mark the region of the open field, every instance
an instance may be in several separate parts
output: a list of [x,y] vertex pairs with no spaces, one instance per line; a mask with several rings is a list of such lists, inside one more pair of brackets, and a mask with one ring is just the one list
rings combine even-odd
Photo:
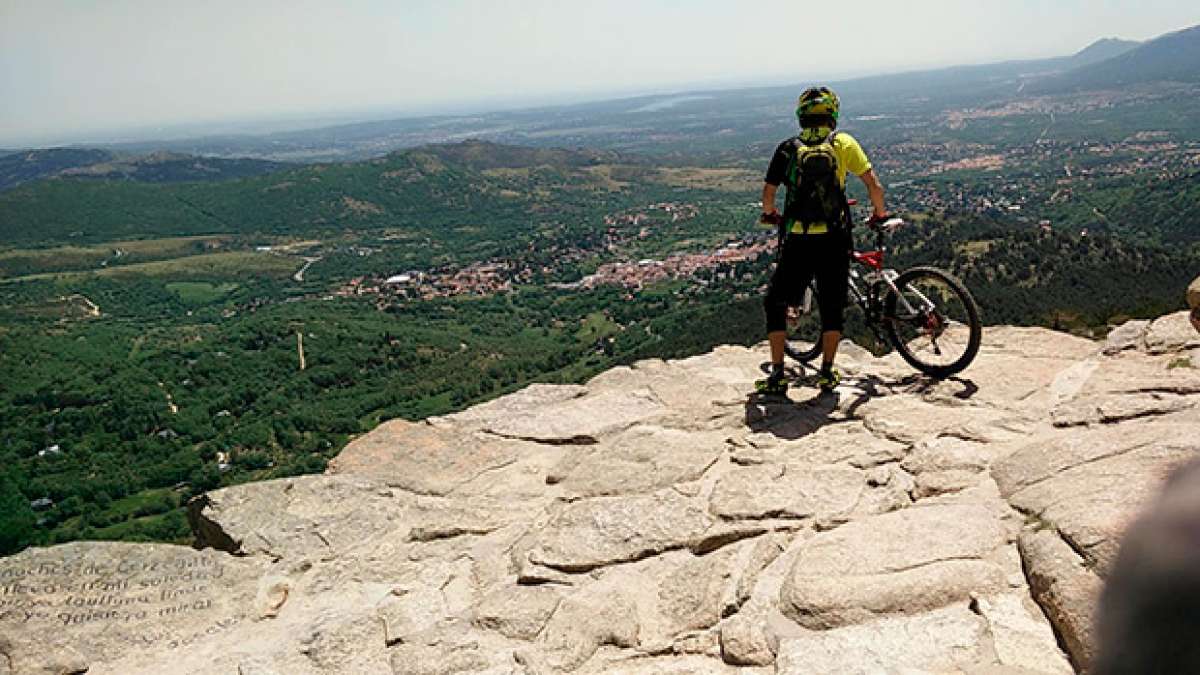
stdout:
[[254,274],[277,277],[286,277],[293,273],[304,262],[292,257],[252,251],[230,251],[225,252],[183,257],[174,259],[106,269],[95,273],[99,276],[111,277],[122,276],[147,276],[202,275],[222,278],[242,274]]
[[228,251],[179,257],[171,259],[94,269],[84,271],[48,272],[0,279],[1,284],[40,280],[57,280],[62,281],[92,277],[156,277],[176,275],[224,277],[248,274],[282,278],[291,275],[304,262],[292,257],[257,251]]
[[184,302],[191,305],[203,305],[219,300],[238,288],[238,283],[221,283],[217,284],[206,282],[181,282],[166,283],[166,289],[176,294]]
[[610,319],[604,311],[595,311],[580,319],[580,327],[574,335],[582,342],[591,342],[616,333],[621,330],[621,326]]
[[713,168],[686,167],[682,168],[664,168],[657,171],[655,176],[656,180],[669,186],[701,190],[709,190],[753,194],[756,190],[761,189],[763,177],[761,173],[742,169],[730,168]]
[[90,270],[187,256],[228,246],[233,238],[228,236],[192,236],[107,242],[88,246],[65,246],[31,249],[16,249],[0,252],[0,279],[49,273]]

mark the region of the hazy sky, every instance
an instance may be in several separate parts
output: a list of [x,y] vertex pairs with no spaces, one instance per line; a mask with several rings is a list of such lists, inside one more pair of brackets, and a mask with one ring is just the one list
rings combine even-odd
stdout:
[[220,120],[319,115],[372,109],[396,113],[676,89],[700,85],[787,83],[864,73],[1072,53],[1099,37],[1148,38],[1200,22],[1195,0],[855,0],[836,12],[811,11],[820,4],[812,1],[657,0],[47,0],[0,0],[0,146],[82,139],[108,130]]

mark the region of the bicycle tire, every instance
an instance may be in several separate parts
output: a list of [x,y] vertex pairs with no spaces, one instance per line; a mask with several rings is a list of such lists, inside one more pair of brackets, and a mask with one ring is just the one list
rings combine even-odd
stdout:
[[787,339],[785,345],[785,353],[791,358],[802,363],[808,363],[821,354],[822,348],[820,322],[812,320],[819,317],[818,304],[816,298],[816,288],[815,281],[810,284],[808,291],[812,293],[809,312],[801,314],[798,322],[789,321]]
[[[912,289],[914,283],[922,279],[941,282],[962,306],[967,331],[965,348],[960,356],[948,363],[935,363],[924,358],[922,350],[913,346],[918,340],[908,340],[898,332],[902,326],[911,326],[923,320],[923,315],[897,316],[897,294],[889,288],[884,298],[883,317],[890,342],[905,361],[920,372],[937,379],[945,379],[966,369],[977,355],[981,343],[982,331],[979,308],[969,291],[956,277],[938,267],[912,267],[897,277],[894,283],[900,289]],[[929,341],[936,354],[939,350],[936,339],[943,334],[939,332]],[[937,307],[937,323],[945,322],[941,307]]]

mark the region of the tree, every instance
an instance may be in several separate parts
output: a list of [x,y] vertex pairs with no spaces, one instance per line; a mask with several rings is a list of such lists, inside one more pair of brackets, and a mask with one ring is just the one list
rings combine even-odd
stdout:
[[36,524],[36,518],[26,498],[9,476],[0,474],[0,555],[8,555],[18,552],[30,543],[33,537],[33,531]]

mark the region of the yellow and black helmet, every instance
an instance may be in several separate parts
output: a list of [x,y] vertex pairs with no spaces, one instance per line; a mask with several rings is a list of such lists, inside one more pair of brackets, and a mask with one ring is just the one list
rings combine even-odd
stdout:
[[800,126],[806,128],[824,126],[836,128],[839,115],[840,103],[836,94],[826,86],[808,88],[799,96],[796,113]]

